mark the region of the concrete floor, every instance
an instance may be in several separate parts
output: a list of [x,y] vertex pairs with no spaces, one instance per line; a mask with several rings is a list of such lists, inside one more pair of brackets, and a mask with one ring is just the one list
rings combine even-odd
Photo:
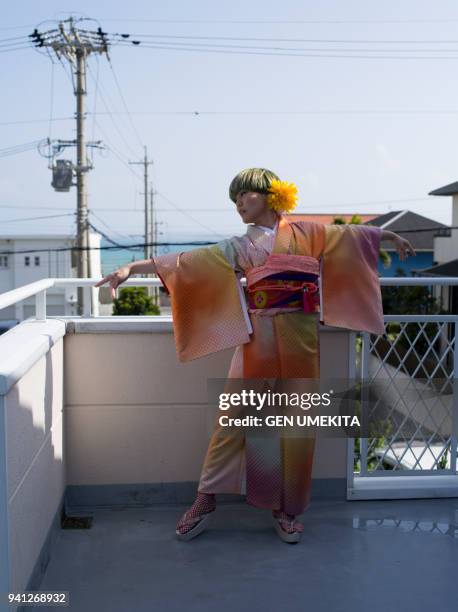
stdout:
[[[294,545],[283,544],[273,530],[269,512],[253,508],[242,503],[220,504],[207,531],[190,542],[179,542],[174,539],[175,524],[185,506],[161,506],[142,508],[93,509],[93,527],[87,530],[61,530],[40,590],[70,591],[70,609],[74,612],[128,612],[132,611],[227,612],[269,611],[314,612],[386,612],[391,610],[406,612],[451,612],[458,609],[458,499],[376,501],[360,502],[315,501],[303,516],[305,528],[301,543]],[[44,607],[27,608],[42,612]]]

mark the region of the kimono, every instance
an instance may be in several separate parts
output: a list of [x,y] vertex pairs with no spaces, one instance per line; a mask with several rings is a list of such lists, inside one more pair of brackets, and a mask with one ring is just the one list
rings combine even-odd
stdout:
[[[251,225],[244,236],[224,240],[213,246],[178,254],[169,254],[154,258],[158,275],[171,297],[176,349],[179,361],[189,361],[224,349],[235,348],[227,379],[316,379],[320,377],[318,323],[379,334],[384,332],[382,304],[377,266],[381,232],[379,227],[351,225],[324,225],[319,223],[289,220],[280,214],[275,229]],[[282,510],[293,515],[301,514],[310,504],[311,478],[315,440],[311,437],[282,437],[269,441],[223,432],[217,421],[211,438],[202,469],[198,490],[207,493],[240,493],[246,483],[246,502],[256,507]],[[247,295],[243,291],[240,282],[242,276],[247,278]]]

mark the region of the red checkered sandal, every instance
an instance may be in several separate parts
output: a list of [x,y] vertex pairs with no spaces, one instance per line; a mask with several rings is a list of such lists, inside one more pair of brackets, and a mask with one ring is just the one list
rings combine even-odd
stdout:
[[176,528],[176,536],[178,540],[185,541],[190,540],[204,531],[207,527],[211,518],[211,514],[216,508],[216,504],[214,495],[210,494],[199,493],[194,503],[183,515],[178,522]]

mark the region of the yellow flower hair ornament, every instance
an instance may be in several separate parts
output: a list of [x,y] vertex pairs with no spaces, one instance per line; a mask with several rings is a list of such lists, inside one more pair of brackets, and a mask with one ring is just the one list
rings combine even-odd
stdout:
[[268,190],[267,202],[269,207],[278,212],[291,212],[297,205],[297,187],[294,183],[273,179]]

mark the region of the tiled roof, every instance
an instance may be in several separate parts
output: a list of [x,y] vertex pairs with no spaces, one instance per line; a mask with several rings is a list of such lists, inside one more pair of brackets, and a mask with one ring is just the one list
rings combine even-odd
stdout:
[[448,262],[441,264],[436,265],[426,269],[413,270],[422,276],[439,276],[454,277],[458,277],[458,259],[455,259]]
[[[380,227],[384,226],[385,229],[395,232],[409,240],[414,248],[420,250],[428,250],[433,251],[434,247],[434,237],[439,229],[447,228],[448,226],[414,212],[408,210],[404,211],[392,211],[384,215],[381,215],[368,224]],[[387,250],[394,250],[391,242],[384,241],[381,246]],[[401,230],[412,230],[407,232]],[[431,231],[426,231],[431,227]]]
[[434,190],[428,193],[430,194],[427,195],[444,196],[449,196],[451,195],[458,194],[458,182],[454,182]]

